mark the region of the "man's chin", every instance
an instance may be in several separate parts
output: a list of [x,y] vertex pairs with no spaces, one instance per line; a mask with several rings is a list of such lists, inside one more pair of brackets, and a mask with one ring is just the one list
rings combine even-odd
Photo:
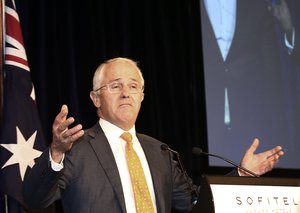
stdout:
[[131,115],[125,116],[127,115],[123,115],[120,119],[121,120],[123,124],[128,124],[133,126],[135,124],[136,120],[136,116]]

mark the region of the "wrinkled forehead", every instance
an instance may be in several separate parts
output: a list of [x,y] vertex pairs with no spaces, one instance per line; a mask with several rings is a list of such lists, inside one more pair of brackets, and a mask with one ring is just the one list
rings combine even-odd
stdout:
[[107,83],[115,80],[132,81],[136,81],[142,84],[143,84],[143,78],[136,64],[130,61],[124,60],[116,60],[111,62],[104,65],[101,70],[99,74],[99,80],[100,84],[105,83]]

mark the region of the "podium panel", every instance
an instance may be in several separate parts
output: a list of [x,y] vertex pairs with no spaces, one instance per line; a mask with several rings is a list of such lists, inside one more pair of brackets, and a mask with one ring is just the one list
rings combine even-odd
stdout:
[[204,176],[202,180],[198,201],[191,213],[228,213],[226,212],[235,213],[300,213],[300,179],[282,178],[270,178],[262,177],[258,178],[248,177],[211,176],[210,176]]

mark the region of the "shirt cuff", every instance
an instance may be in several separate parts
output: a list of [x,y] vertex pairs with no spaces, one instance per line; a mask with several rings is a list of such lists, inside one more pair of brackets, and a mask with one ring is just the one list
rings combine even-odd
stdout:
[[58,163],[54,161],[53,160],[51,154],[51,149],[49,149],[49,159],[51,164],[51,168],[55,171],[61,171],[64,167],[63,162],[65,155],[63,155],[63,158],[61,162],[59,163]]

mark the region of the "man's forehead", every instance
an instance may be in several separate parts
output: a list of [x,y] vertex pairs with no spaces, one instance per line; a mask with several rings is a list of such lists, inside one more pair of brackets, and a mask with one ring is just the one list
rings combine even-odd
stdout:
[[143,84],[143,79],[139,69],[135,63],[131,61],[118,59],[105,64],[101,71],[100,78],[100,83],[109,83],[114,81],[133,82],[131,81],[137,82]]
[[136,65],[129,61],[121,60],[117,60],[112,62],[111,62],[106,65],[106,69],[110,69],[115,70],[113,69],[122,70],[129,70],[127,69],[137,70],[137,69]]
[[112,62],[111,64],[107,64],[107,65],[103,71],[104,71],[104,74],[106,77],[111,76],[115,76],[121,78],[132,78],[136,79],[139,75],[137,67],[133,65],[128,62],[124,61],[119,61],[121,62]]
[[112,78],[107,80],[110,82],[122,82],[127,81],[138,82],[138,79],[134,78],[132,78],[129,76],[125,78]]

